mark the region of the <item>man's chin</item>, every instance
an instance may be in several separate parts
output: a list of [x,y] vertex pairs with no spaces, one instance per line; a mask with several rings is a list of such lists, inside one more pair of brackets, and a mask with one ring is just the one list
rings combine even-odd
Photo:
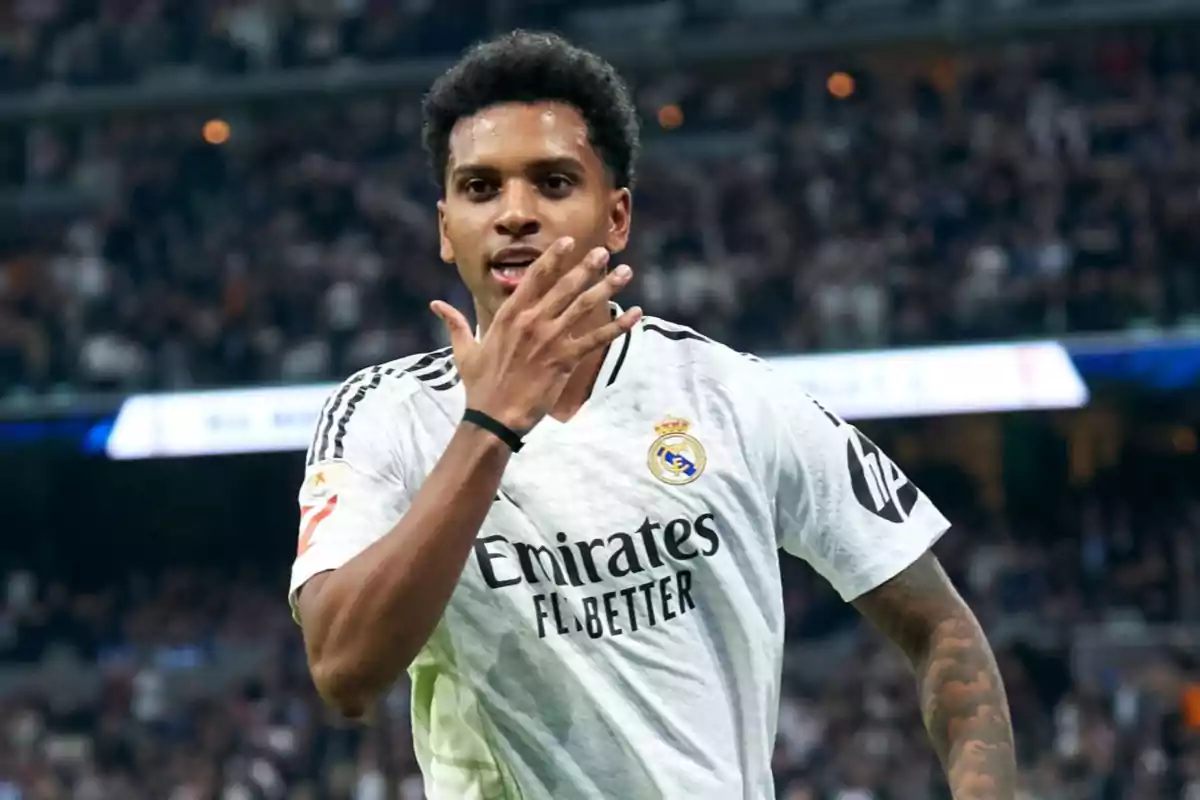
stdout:
[[490,319],[494,318],[499,311],[508,301],[515,291],[515,288],[511,289],[501,289],[498,287],[488,287],[488,291],[484,295],[475,298],[476,306],[481,311]]

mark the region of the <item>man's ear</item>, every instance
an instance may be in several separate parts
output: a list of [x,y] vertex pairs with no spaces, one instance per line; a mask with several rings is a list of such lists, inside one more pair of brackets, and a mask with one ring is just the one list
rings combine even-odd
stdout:
[[608,230],[605,243],[606,248],[612,253],[622,252],[627,246],[630,232],[632,209],[631,210],[632,197],[628,188],[614,189],[610,201]]
[[454,263],[455,259],[453,248],[447,230],[447,221],[445,211],[445,199],[437,201],[439,237],[440,242],[439,247],[439,254],[442,261],[448,264]]

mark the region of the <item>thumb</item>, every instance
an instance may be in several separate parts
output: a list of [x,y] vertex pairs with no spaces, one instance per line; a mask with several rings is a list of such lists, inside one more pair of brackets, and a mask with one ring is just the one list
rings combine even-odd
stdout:
[[445,326],[456,358],[461,358],[475,342],[474,335],[466,318],[454,307],[442,301],[433,301],[430,306],[431,310],[442,321]]

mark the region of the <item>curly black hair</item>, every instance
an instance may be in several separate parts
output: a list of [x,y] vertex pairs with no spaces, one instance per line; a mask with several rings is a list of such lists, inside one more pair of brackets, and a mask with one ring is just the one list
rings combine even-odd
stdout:
[[449,137],[456,122],[494,105],[511,102],[559,101],[578,109],[587,124],[590,142],[603,160],[617,188],[632,188],[639,142],[639,122],[628,88],[611,64],[595,54],[575,46],[556,34],[519,30],[472,47],[457,64],[435,81],[423,102],[423,139],[438,186],[445,192],[445,176],[449,155]]

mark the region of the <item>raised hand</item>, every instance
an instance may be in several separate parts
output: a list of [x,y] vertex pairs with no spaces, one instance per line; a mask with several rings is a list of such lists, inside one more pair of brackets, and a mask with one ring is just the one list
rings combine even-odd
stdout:
[[430,306],[447,327],[457,367],[467,393],[467,406],[487,414],[519,434],[527,432],[550,411],[580,361],[631,329],[642,316],[641,308],[634,307],[606,323],[580,329],[581,324],[629,283],[633,271],[625,264],[604,275],[610,254],[603,248],[597,248],[578,258],[571,238],[560,239],[528,268],[529,272],[499,310],[481,341],[476,341],[471,326],[461,312],[440,300]]

